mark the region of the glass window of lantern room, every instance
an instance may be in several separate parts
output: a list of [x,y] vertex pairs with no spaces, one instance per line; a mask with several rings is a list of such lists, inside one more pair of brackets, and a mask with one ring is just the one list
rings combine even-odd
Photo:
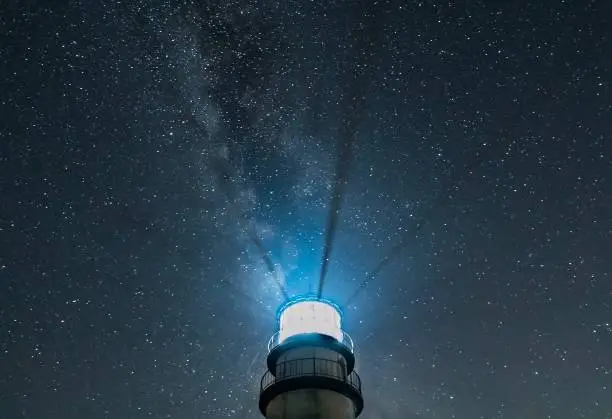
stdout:
[[340,315],[335,308],[326,303],[315,301],[304,301],[288,307],[281,315],[280,324],[281,331],[280,336],[281,341],[291,336],[304,333],[320,333],[332,336],[337,339],[342,339]]

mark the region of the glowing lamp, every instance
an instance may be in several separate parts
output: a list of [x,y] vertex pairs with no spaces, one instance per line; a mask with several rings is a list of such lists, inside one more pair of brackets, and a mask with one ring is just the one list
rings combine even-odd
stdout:
[[323,300],[311,299],[304,299],[286,303],[279,311],[279,331],[278,342],[279,344],[289,338],[300,334],[317,333],[330,336],[339,341],[343,340],[343,333],[341,327],[341,313],[338,307],[332,303]]
[[342,314],[340,308],[331,301],[318,298],[312,295],[304,295],[291,299],[281,306],[277,312],[277,330],[268,342],[268,353],[266,361],[268,370],[261,379],[261,390],[259,402],[259,410],[267,419],[276,419],[280,418],[355,419],[363,409],[363,397],[361,391],[361,380],[354,370],[355,360],[352,341],[349,335],[342,330]]

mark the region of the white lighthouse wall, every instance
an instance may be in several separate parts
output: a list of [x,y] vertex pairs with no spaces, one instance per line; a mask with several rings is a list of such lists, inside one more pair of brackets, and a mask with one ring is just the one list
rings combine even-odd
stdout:
[[352,400],[336,392],[330,390],[314,389],[302,389],[281,394],[271,401],[267,407],[266,414],[266,419],[355,419],[355,412]]
[[[347,375],[346,366],[346,361],[341,354],[331,349],[318,347],[300,347],[289,350],[280,356],[277,362],[276,377],[280,378],[297,374],[316,375],[325,375],[340,379],[345,381]],[[287,361],[297,360],[302,359],[302,361],[291,362],[287,363]],[[313,358],[313,362],[306,361]],[[328,360],[334,362],[326,362],[322,360]]]

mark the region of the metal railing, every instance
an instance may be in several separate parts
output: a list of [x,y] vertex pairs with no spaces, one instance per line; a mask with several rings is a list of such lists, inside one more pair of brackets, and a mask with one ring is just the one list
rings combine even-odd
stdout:
[[340,361],[313,357],[309,358],[303,358],[287,361],[277,364],[276,369],[276,376],[268,370],[263,376],[261,380],[261,392],[265,391],[269,387],[279,382],[290,379],[307,376],[317,376],[329,378],[343,382],[347,384],[361,395],[361,380],[358,374],[354,371],[347,375],[346,363]]
[[[341,339],[336,339],[340,343],[346,347],[352,354],[354,351],[354,344],[352,339],[349,334],[342,330],[341,329],[342,336],[341,334]],[[280,341],[280,330],[271,337],[268,343],[268,352],[271,352],[274,348],[278,346],[285,341]],[[293,336],[299,336],[298,334]],[[292,335],[289,339],[293,337]]]

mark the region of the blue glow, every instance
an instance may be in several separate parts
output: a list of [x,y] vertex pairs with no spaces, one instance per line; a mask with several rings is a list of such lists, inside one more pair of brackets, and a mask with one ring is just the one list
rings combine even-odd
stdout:
[[292,300],[283,305],[279,310],[279,343],[292,336],[309,333],[318,333],[330,336],[340,341],[343,339],[343,333],[341,327],[342,314],[338,306],[329,301],[316,299],[311,297],[300,297]]

